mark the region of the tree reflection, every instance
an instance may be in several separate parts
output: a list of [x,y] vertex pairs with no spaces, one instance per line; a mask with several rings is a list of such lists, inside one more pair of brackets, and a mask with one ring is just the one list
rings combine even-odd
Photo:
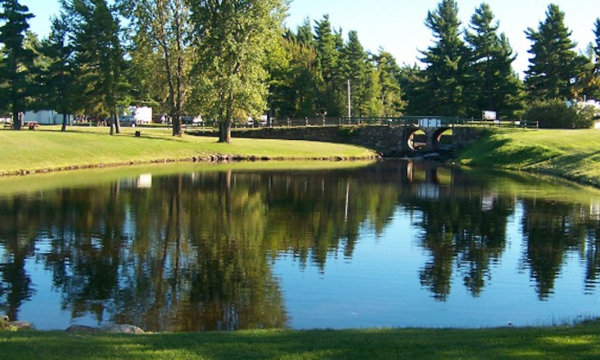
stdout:
[[570,250],[585,249],[586,235],[586,221],[589,217],[589,206],[585,207],[582,206],[549,201],[542,199],[526,199],[522,201],[524,212],[522,222],[523,232],[527,239],[523,265],[530,270],[532,279],[536,282],[536,291],[540,299],[545,299],[553,292],[555,281],[559,275],[566,257],[566,252]]
[[19,309],[34,293],[31,279],[25,268],[25,261],[34,254],[35,229],[25,214],[35,214],[39,212],[39,204],[35,202],[26,202],[22,196],[17,196],[7,202],[0,202],[0,249],[4,248],[4,258],[0,259],[0,272],[2,281],[0,285],[0,310],[14,320],[19,320]]
[[438,187],[443,196],[430,197],[424,196],[422,191],[415,191],[411,194],[406,195],[406,202],[413,210],[418,210],[422,213],[421,220],[416,223],[422,230],[421,245],[430,252],[432,259],[426,263],[420,273],[421,284],[431,290],[436,300],[445,301],[450,293],[454,268],[460,273],[465,286],[473,296],[479,296],[485,286],[486,281],[491,280],[491,265],[499,262],[506,245],[506,228],[507,220],[513,210],[513,204],[510,199],[496,196],[481,184],[466,186],[464,177],[459,170],[454,169],[451,175],[454,186],[436,183],[437,176],[431,174],[432,169],[425,169],[429,174],[429,185]]

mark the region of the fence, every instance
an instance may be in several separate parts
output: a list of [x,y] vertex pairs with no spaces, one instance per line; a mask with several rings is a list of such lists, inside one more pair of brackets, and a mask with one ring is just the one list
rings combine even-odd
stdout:
[[236,127],[297,127],[320,126],[353,126],[366,125],[389,126],[412,127],[437,127],[473,126],[482,127],[486,126],[493,127],[530,128],[538,128],[538,121],[516,120],[493,120],[471,119],[452,117],[428,116],[430,117],[418,116],[404,116],[402,117],[344,117],[340,118],[324,117],[320,117],[297,119],[274,119],[258,124],[236,125]]

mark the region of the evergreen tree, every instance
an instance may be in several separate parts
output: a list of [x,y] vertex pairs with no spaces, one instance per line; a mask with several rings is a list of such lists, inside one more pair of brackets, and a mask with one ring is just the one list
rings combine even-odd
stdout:
[[63,116],[62,126],[61,131],[66,131],[68,115],[73,114],[76,108],[76,96],[75,89],[72,85],[76,80],[75,76],[74,59],[74,50],[72,45],[68,39],[68,26],[63,16],[52,19],[51,32],[48,38],[41,41],[38,49],[42,58],[46,58],[47,64],[40,71],[41,98],[42,108],[55,110]]
[[310,23],[310,19],[306,18],[300,26],[298,26],[296,34],[298,43],[305,46],[314,46],[314,37]]
[[276,118],[282,119],[289,118],[301,118],[314,116],[319,110],[319,90],[322,86],[322,79],[319,71],[316,50],[311,46],[303,45],[294,38],[284,38],[282,41],[282,47],[285,54],[284,61],[280,61],[275,68],[270,70],[274,83],[272,107]]
[[1,50],[0,67],[0,108],[6,108],[12,115],[14,130],[20,130],[22,125],[22,119],[20,115],[27,110],[28,102],[31,91],[31,75],[34,65],[34,52],[29,48],[25,48],[25,39],[26,33],[29,28],[28,20],[33,18],[27,7],[22,5],[16,0],[0,0],[0,21],[4,22],[0,28],[0,42],[3,46]]
[[572,98],[578,75],[583,71],[583,67],[586,61],[574,51],[577,44],[570,39],[572,33],[564,23],[565,15],[557,5],[552,4],[547,8],[545,21],[539,23],[538,30],[529,28],[525,31],[527,38],[533,42],[529,53],[533,56],[530,60],[530,66],[526,73],[525,83],[530,97],[536,99],[568,99]]
[[420,60],[427,66],[424,71],[425,81],[423,91],[427,92],[425,96],[429,98],[427,110],[430,115],[455,116],[465,116],[467,111],[465,95],[470,54],[461,37],[459,28],[461,24],[458,18],[458,7],[455,0],[442,0],[435,12],[429,11],[426,19],[425,24],[433,33],[436,43],[427,50],[421,52],[424,57]]
[[120,133],[119,115],[118,108],[128,89],[125,79],[125,71],[124,50],[120,41],[121,29],[115,8],[110,7],[105,0],[71,0],[63,4],[70,23],[76,62],[79,72],[78,80],[79,86],[79,94],[83,96],[87,110],[99,115],[107,115],[111,118],[110,125],[110,134]]
[[[372,70],[368,61],[368,57],[360,42],[356,31],[350,31],[348,34],[348,41],[342,50],[340,62],[340,73],[343,78],[347,79],[347,89],[350,93],[351,112],[347,112],[355,116],[361,116],[370,115],[368,111],[370,104],[374,99],[370,98],[369,86],[371,82],[371,78]],[[348,110],[348,104],[344,107]]]
[[432,113],[429,110],[431,100],[426,90],[426,80],[425,71],[420,69],[420,68],[417,64],[409,65],[405,64],[400,70],[398,80],[401,88],[405,94],[406,104],[406,108],[405,110],[408,115],[427,115]]
[[470,69],[469,99],[470,109],[469,116],[479,117],[482,110],[494,110],[502,117],[514,116],[515,111],[522,109],[520,86],[520,80],[512,68],[512,64],[516,58],[505,34],[498,35],[499,22],[494,21],[494,16],[488,4],[484,3],[477,9],[471,19],[470,29],[474,32],[467,31],[465,37],[471,48],[472,54]]
[[595,26],[594,31],[595,38],[593,46],[594,60],[595,67],[594,69],[594,73],[599,74],[600,74],[600,18],[597,18],[595,22]]
[[593,67],[591,72],[590,87],[587,94],[589,97],[600,101],[600,18],[595,20],[594,29],[594,42],[591,46],[591,59]]
[[402,90],[400,84],[401,70],[392,54],[381,49],[380,49],[378,54],[374,57],[375,64],[379,78],[380,90],[378,96],[381,107],[381,112],[378,116],[392,117],[401,116],[405,107],[405,103],[402,98]]
[[339,60],[339,40],[334,33],[331,26],[328,15],[324,15],[322,20],[316,22],[315,29],[315,46],[324,84],[322,91],[319,113],[325,112],[330,116],[340,116],[342,111],[337,94],[339,87],[337,83]]

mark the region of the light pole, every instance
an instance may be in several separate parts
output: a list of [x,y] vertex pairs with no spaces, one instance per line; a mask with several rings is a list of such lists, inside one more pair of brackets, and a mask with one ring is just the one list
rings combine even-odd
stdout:
[[349,77],[347,81],[347,85],[348,109],[348,116],[350,122],[351,120],[352,113],[351,108],[351,81]]

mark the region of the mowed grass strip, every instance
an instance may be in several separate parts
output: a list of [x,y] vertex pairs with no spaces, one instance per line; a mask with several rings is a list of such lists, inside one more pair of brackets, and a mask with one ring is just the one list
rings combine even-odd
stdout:
[[471,166],[484,167],[497,167],[551,174],[582,183],[600,187],[600,130],[552,130],[540,129],[538,130],[499,130],[492,133],[460,154],[459,159],[460,163]]
[[97,334],[76,334],[61,332],[40,332],[34,331],[12,332],[0,332],[0,359],[44,359],[48,360],[93,359],[213,359],[245,359],[429,359],[596,359],[600,357],[600,321],[591,321],[580,325],[536,328],[508,328],[463,330],[459,329],[395,329],[286,331],[271,330],[197,333],[172,333],[137,335]]
[[[124,128],[121,134],[110,136],[106,127],[97,128],[75,127],[66,132],[60,132],[57,126],[48,126],[34,131],[26,130],[18,131],[0,130],[0,173],[6,174],[37,171],[45,169],[54,170],[67,167],[80,167],[129,163],[146,163],[164,160],[178,160],[196,158],[201,159],[221,155],[231,155],[247,158],[253,157],[277,159],[365,158],[374,156],[374,152],[367,149],[348,145],[301,141],[233,139],[231,144],[217,143],[216,138],[197,137],[185,135],[181,137],[172,137],[169,129]],[[135,131],[141,131],[142,137],[134,137]]]

